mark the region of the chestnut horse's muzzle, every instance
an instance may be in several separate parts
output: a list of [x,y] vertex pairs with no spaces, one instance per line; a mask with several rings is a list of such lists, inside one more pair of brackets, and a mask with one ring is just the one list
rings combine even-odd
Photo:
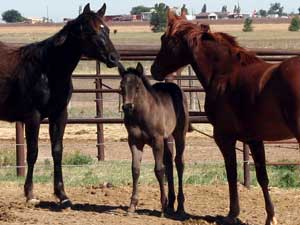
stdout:
[[125,114],[132,114],[134,109],[134,104],[132,103],[125,103],[127,104],[123,104],[122,108]]

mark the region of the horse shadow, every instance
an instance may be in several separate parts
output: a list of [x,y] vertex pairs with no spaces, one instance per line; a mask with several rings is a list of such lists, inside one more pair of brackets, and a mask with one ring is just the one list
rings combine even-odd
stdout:
[[[148,216],[155,217],[161,217],[161,211],[156,210],[144,209],[137,209],[135,213],[131,214],[127,214],[128,206],[124,206],[120,205],[119,206],[105,205],[100,205],[85,203],[74,203],[70,208],[71,210],[78,211],[90,212],[103,213],[110,213],[115,214],[117,210],[121,210],[121,214],[125,215],[125,213],[129,217],[132,215]],[[184,222],[189,220],[194,221],[204,221],[211,224],[222,225],[250,225],[239,220],[235,223],[229,223],[225,221],[225,217],[220,215],[213,216],[211,215],[200,216],[198,215],[194,215],[187,213],[183,215],[178,215],[175,213],[164,214],[164,217],[172,220]],[[40,209],[44,209],[55,212],[61,212],[65,209],[55,202],[47,201],[42,201],[37,205],[35,207]],[[120,212],[117,213],[120,214]]]

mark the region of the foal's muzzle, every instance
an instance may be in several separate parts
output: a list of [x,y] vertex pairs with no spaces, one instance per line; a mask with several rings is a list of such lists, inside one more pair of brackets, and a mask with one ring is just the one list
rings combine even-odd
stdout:
[[125,114],[131,114],[133,112],[134,108],[134,104],[132,103],[125,103],[127,104],[123,104],[122,108]]

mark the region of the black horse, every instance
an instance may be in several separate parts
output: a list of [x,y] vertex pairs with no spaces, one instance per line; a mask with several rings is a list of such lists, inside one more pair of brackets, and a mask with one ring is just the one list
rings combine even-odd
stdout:
[[82,14],[75,19],[69,22],[57,33],[48,39],[21,47],[10,47],[0,42],[0,119],[11,122],[16,121],[20,121],[25,123],[25,127],[27,147],[27,159],[28,169],[24,189],[27,202],[36,203],[37,201],[33,193],[33,184],[32,180],[34,167],[38,154],[38,137],[41,120],[47,117],[49,118],[49,131],[51,142],[52,154],[54,162],[54,192],[62,205],[67,206],[71,204],[65,192],[64,187],[61,164],[63,147],[63,138],[67,117],[67,105],[69,101],[73,90],[71,78],[72,73],[82,56],[84,56],[104,62],[109,67],[113,67],[118,64],[119,56],[112,43],[109,37],[109,30],[103,20],[106,8],[105,3],[98,12],[91,11],[88,3],[84,9]]

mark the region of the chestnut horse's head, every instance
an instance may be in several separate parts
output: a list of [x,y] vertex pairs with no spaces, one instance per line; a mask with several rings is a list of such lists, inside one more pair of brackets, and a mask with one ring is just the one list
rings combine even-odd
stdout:
[[176,15],[172,10],[168,9],[167,17],[168,21],[167,29],[165,33],[161,37],[161,48],[151,68],[151,72],[154,79],[162,81],[165,77],[165,76],[176,71],[180,68],[188,64],[190,57],[190,53],[188,47],[180,29],[181,23],[187,22],[185,15],[185,12],[182,12],[181,16]]
[[97,12],[90,11],[90,6],[88,3],[84,8],[83,12],[75,19],[68,22],[57,37],[55,41],[56,45],[62,45],[68,38],[76,40],[77,47],[80,47],[82,55],[91,58],[98,60],[105,63],[108,67],[112,67],[117,66],[119,59],[119,55],[111,41],[109,37],[109,29],[104,21],[104,16],[106,9],[105,3]]

